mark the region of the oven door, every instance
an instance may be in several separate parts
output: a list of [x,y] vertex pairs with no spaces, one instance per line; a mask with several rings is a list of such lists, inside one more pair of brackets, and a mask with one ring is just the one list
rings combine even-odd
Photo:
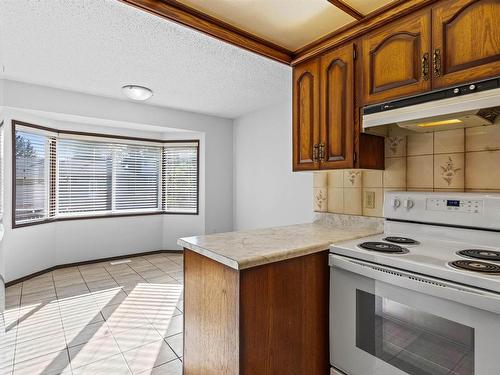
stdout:
[[485,375],[500,374],[499,344],[500,340],[500,296],[496,294],[366,262],[330,254],[331,277],[330,294],[330,359],[332,366],[350,375]]

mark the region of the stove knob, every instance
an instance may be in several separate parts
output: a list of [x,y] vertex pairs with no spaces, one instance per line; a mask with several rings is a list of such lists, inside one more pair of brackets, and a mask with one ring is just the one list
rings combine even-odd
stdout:
[[401,201],[397,198],[393,198],[391,202],[392,207],[397,208],[401,205]]
[[405,208],[410,209],[414,206],[414,201],[410,199],[405,199],[403,204]]

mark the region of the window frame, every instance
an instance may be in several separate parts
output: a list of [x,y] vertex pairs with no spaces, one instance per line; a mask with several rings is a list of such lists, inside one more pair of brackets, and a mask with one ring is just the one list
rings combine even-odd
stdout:
[[[12,228],[19,228],[48,223],[62,221],[83,220],[154,215],[199,215],[200,197],[200,139],[165,140],[146,138],[117,135],[101,133],[85,132],[57,129],[16,120],[11,120],[11,137],[12,179],[12,206],[11,211]],[[56,201],[53,208],[48,207],[48,213],[51,209],[55,210],[55,217],[48,216],[46,219],[37,221],[21,223],[16,223],[16,199],[17,195],[16,180],[16,129],[18,126],[35,129],[59,135],[60,134],[88,137],[107,138],[117,143],[122,140],[141,142],[155,143],[161,146],[176,143],[190,143],[195,144],[197,153],[196,208],[196,212],[168,212],[163,210],[163,201],[164,197],[163,182],[163,172],[160,167],[159,192],[160,208],[154,211],[139,211],[134,212],[128,211],[123,213],[106,211],[101,214],[95,213],[87,215],[59,216],[56,209],[57,205],[58,183],[57,178],[53,181],[49,177],[47,189],[56,189]],[[162,146],[160,158],[160,166],[162,165],[164,148]],[[49,204],[50,196],[50,192],[47,195],[47,204]],[[47,161],[50,165],[50,155],[47,155]],[[56,157],[56,174],[58,174],[57,161]]]
[[[164,180],[167,174],[165,170],[165,151],[167,147],[165,146],[162,150],[162,201],[162,209],[165,214],[191,214],[190,212],[180,211],[181,212],[172,211],[168,210],[167,203],[167,195],[168,186]],[[175,143],[185,143],[184,147],[196,147],[196,163],[197,167],[196,176],[196,190],[197,194],[196,199],[196,212],[200,211],[199,210],[199,143],[191,142],[179,141]],[[183,147],[182,145],[178,147]]]

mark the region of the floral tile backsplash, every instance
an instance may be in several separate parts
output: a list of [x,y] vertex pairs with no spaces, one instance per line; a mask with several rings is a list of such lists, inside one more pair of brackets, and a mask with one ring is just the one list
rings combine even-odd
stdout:
[[398,135],[386,137],[385,144],[385,170],[334,170],[314,173],[313,198],[314,196],[314,211],[382,217],[382,212],[384,192],[394,190],[417,191],[467,191],[500,192],[500,125],[487,126],[430,133],[417,133],[405,136]]

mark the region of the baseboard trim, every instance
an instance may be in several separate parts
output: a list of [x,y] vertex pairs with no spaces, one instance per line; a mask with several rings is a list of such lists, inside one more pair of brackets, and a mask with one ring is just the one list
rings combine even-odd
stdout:
[[347,375],[343,372],[342,372],[339,370],[333,367],[332,367],[330,371],[330,375]]
[[78,262],[62,264],[53,266],[22,277],[5,283],[5,287],[9,287],[18,283],[26,281],[30,279],[48,272],[63,268],[70,267],[80,266],[94,263],[98,263],[107,261],[111,261],[126,258],[130,258],[148,255],[152,255],[162,253],[166,253],[181,254],[185,251],[181,250],[153,250],[155,251],[150,251],[131,254],[127,254],[118,256],[110,257]]

